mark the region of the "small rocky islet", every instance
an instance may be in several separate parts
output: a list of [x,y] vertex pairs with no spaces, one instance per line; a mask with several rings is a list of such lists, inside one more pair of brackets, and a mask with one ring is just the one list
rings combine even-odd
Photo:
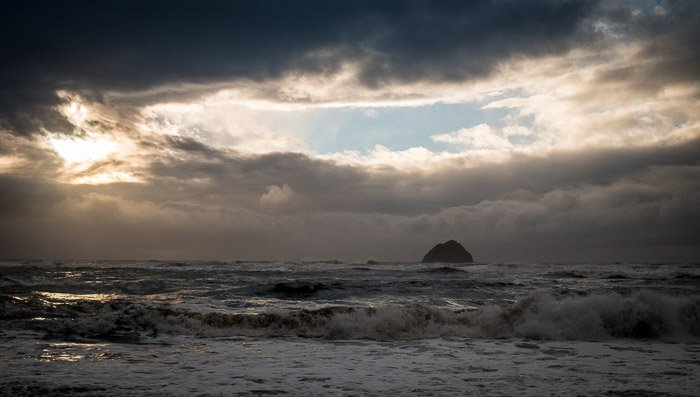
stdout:
[[441,262],[446,263],[469,263],[474,262],[472,256],[461,244],[454,240],[449,240],[449,241],[435,245],[431,250],[426,253],[421,262],[422,263],[437,263]]

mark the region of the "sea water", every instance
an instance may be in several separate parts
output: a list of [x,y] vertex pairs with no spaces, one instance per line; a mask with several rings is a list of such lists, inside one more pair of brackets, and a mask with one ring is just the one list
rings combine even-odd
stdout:
[[0,395],[389,395],[700,395],[700,264],[626,264],[491,263],[457,264],[302,262],[0,261]]

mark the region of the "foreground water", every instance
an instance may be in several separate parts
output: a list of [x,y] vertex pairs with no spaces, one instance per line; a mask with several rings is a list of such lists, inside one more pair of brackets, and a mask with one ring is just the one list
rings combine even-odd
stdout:
[[477,394],[500,395],[697,395],[700,388],[700,266],[693,264],[474,264],[470,265],[318,262],[310,263],[109,262],[5,261],[0,264],[0,394],[141,395],[275,394],[310,395],[397,394],[434,395]]

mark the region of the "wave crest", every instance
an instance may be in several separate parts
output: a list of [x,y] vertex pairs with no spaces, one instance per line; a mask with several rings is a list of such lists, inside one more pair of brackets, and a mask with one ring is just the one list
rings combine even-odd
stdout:
[[275,310],[259,313],[199,312],[171,306],[157,306],[120,300],[108,302],[77,302],[39,311],[41,303],[2,301],[4,323],[45,332],[48,337],[105,339],[129,342],[162,334],[192,334],[200,336],[290,336],[338,339],[377,339],[381,340],[416,339],[455,336],[482,338],[499,338],[520,337],[544,340],[602,340],[614,338],[645,338],[675,341],[697,340],[700,336],[700,297],[674,297],[645,292],[623,297],[617,294],[568,297],[557,299],[546,292],[535,292],[514,303],[501,306],[488,306],[473,310],[452,310],[442,307],[417,304],[391,305],[375,307],[332,306],[311,310]]

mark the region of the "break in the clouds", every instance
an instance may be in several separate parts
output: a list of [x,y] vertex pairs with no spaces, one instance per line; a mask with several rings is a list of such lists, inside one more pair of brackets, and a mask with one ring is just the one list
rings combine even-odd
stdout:
[[698,202],[700,174],[700,53],[694,39],[700,35],[700,5],[691,1],[550,1],[220,2],[15,2],[2,5],[0,31],[4,61],[0,65],[0,208],[2,257],[293,259],[316,258],[415,260],[436,242],[452,238],[462,241],[479,260],[698,260]]

